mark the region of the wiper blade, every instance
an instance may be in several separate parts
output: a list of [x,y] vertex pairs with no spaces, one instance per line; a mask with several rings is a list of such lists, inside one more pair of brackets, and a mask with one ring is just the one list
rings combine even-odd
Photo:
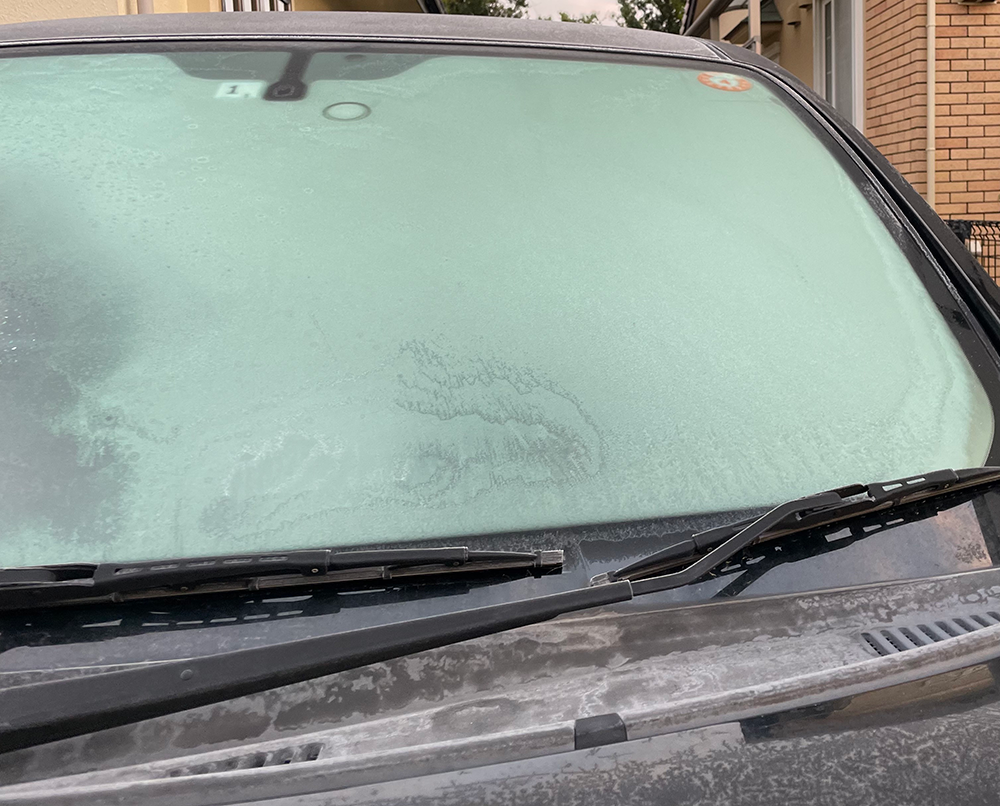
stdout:
[[391,580],[403,577],[432,577],[460,573],[526,569],[536,573],[559,572],[564,561],[562,550],[510,551],[476,551],[460,547],[341,551],[324,549],[164,560],[134,563],[70,564],[22,568],[0,569],[0,611],[105,598],[118,601],[130,598],[147,598],[187,593],[242,589],[254,590],[305,584]]
[[[560,615],[631,600],[635,594],[654,592],[653,579],[635,583],[626,580],[544,596],[385,625],[189,659],[151,664],[127,670],[0,689],[0,753],[136,722],[316,678],[519,627],[545,622]],[[744,528],[751,538],[797,512],[806,512],[832,503],[837,495],[825,493],[781,505]]]
[[545,622],[561,615],[623,602],[697,580],[746,546],[763,537],[808,528],[884,508],[974,486],[985,486],[1000,481],[1000,468],[981,468],[965,471],[946,471],[878,485],[854,485],[787,502],[754,520],[729,527],[728,537],[684,570],[633,582],[625,579],[566,592],[341,633],[175,661],[150,664],[127,670],[0,689],[0,753],[102,730],[300,682],[519,627]]
[[[631,600],[635,594],[655,592],[656,578],[634,583],[627,580],[420,619],[178,661],[169,661],[116,672],[25,685],[0,690],[0,753],[130,723],[312,679],[523,626],[540,623],[568,613]],[[743,529],[751,538],[793,514],[830,504],[838,497],[830,492],[783,504]]]
[[[942,470],[922,475],[864,485],[849,485],[784,505],[790,509],[779,519],[774,520],[772,515],[783,508],[777,507],[762,518],[748,519],[714,529],[682,536],[664,549],[610,573],[594,576],[591,585],[627,580],[635,581],[656,577],[656,591],[690,584],[719,567],[734,555],[759,540],[769,540],[798,533],[966,489],[1000,482],[1000,467],[985,467],[959,470]],[[681,571],[668,574],[663,573],[696,558],[702,558]],[[820,503],[806,509],[794,505],[819,498]]]

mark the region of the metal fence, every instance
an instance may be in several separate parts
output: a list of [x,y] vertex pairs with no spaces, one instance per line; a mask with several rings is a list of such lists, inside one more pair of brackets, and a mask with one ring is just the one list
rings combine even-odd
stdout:
[[1000,221],[985,221],[959,220],[953,219],[946,222],[956,235],[963,241],[970,252],[980,263],[994,281],[1000,282]]

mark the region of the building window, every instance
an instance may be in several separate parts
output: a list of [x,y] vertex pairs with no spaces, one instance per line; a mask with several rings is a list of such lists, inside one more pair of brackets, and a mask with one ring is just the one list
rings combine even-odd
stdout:
[[290,10],[291,0],[222,0],[222,11],[285,11]]
[[845,117],[860,127],[862,114],[862,68],[861,25],[862,13],[860,0],[815,0],[814,5],[814,59],[815,89]]
[[833,0],[825,0],[822,5],[823,54],[824,74],[824,98],[832,101],[835,97],[833,61],[834,45],[832,16]]

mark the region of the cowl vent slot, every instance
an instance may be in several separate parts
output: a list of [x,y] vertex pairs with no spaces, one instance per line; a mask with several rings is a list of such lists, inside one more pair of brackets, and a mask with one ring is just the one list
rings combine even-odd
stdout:
[[273,751],[248,753],[204,763],[174,768],[167,772],[167,777],[183,777],[247,769],[269,767],[315,761],[319,759],[324,746],[318,742],[305,745],[281,748]]
[[1000,614],[996,610],[984,613],[927,621],[911,626],[873,628],[860,634],[862,641],[879,656],[890,655],[949,639],[1000,623]]

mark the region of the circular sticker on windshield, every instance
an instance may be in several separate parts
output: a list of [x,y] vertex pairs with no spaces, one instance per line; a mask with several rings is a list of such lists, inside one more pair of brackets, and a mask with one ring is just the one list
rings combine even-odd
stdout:
[[706,72],[698,75],[699,82],[711,88],[731,92],[741,92],[751,89],[753,85],[749,80],[733,74],[710,72]]

